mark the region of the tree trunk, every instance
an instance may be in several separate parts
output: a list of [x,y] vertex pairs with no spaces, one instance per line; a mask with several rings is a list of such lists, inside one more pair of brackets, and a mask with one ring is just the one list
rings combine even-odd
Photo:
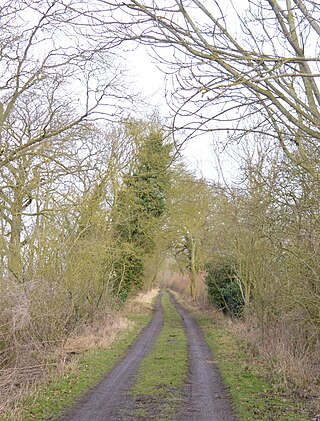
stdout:
[[23,201],[21,193],[19,190],[16,190],[13,201],[11,220],[11,228],[9,244],[8,265],[9,275],[13,277],[20,282],[22,282],[22,270],[21,247],[21,242],[22,220]]
[[195,297],[196,277],[197,270],[196,269],[196,241],[194,237],[191,237],[189,241],[190,247],[190,251],[189,249],[190,255],[190,294],[192,299],[196,298]]

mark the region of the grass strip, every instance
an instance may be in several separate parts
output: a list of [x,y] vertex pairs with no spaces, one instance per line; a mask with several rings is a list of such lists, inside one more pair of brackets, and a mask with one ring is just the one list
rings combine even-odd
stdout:
[[137,381],[131,391],[131,395],[133,399],[133,408],[130,415],[137,419],[141,418],[151,420],[164,421],[173,420],[176,412],[183,401],[183,386],[187,379],[188,373],[188,362],[187,339],[180,315],[176,311],[170,301],[168,294],[165,292],[162,299],[164,325],[152,351],[145,359],[140,366]]
[[77,358],[76,369],[72,364],[68,370],[68,367],[63,375],[53,375],[51,379],[45,384],[38,386],[34,392],[20,402],[16,408],[9,413],[3,415],[2,421],[54,420],[58,419],[65,410],[76,402],[83,393],[100,382],[116,365],[126,353],[129,347],[135,340],[143,327],[151,320],[152,314],[150,312],[127,316],[131,320],[135,322],[133,328],[122,333],[113,343],[109,348],[86,351]]
[[214,360],[218,367],[225,383],[228,387],[237,411],[239,421],[253,421],[257,420],[262,421],[269,420],[280,421],[307,421],[311,419],[311,415],[306,408],[307,406],[305,401],[295,399],[278,390],[267,379],[266,369],[262,364],[258,357],[247,351],[247,346],[232,334],[214,323],[212,316],[204,315],[197,312],[196,318],[204,333],[207,342],[213,353]]

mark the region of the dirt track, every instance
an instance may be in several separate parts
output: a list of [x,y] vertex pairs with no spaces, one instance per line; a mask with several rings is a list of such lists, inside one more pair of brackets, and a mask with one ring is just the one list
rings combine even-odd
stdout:
[[161,305],[161,293],[158,298],[155,306],[153,319],[145,329],[131,348],[126,356],[100,384],[88,392],[83,399],[79,401],[75,408],[60,420],[63,421],[102,421],[121,420],[113,411],[123,402],[125,402],[125,396],[134,383],[136,374],[141,361],[150,351],[161,330],[163,321]]
[[187,404],[183,409],[178,419],[182,420],[207,421],[231,421],[235,420],[229,398],[218,371],[212,360],[211,352],[196,321],[191,317],[187,310],[177,303],[175,301],[172,295],[170,294],[171,301],[181,316],[183,320],[188,338],[190,377],[187,394]]
[[[129,392],[134,383],[140,363],[150,351],[161,330],[163,323],[160,294],[156,304],[152,321],[143,331],[139,338],[131,348],[127,355],[99,385],[88,392],[84,398],[67,414],[59,421],[120,421],[125,419],[126,407],[130,408]],[[185,404],[177,415],[175,420],[188,421],[235,421],[227,394],[217,370],[212,361],[211,353],[196,322],[182,306],[175,302],[174,297],[170,295],[171,301],[182,317],[188,339],[190,378],[188,383],[185,387]]]

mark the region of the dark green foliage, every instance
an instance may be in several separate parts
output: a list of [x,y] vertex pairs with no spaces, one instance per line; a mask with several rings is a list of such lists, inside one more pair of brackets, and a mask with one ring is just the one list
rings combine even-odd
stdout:
[[136,170],[131,177],[132,188],[136,188],[138,201],[148,215],[158,218],[164,213],[165,208],[164,191],[168,177],[166,169],[169,162],[169,148],[163,144],[163,138],[161,131],[151,132],[145,142],[141,147],[138,159],[138,165]]
[[154,249],[154,235],[159,226],[159,219],[165,211],[165,191],[168,180],[168,173],[167,169],[170,161],[170,148],[164,144],[162,130],[148,125],[141,131],[134,127],[133,135],[138,145],[137,154],[134,158],[135,163],[131,172],[125,176],[122,190],[119,195],[116,211],[116,221],[115,232],[119,246],[120,254],[115,270],[116,276],[115,287],[119,298],[124,301],[133,289],[141,289],[143,284],[144,258],[152,253]]
[[133,288],[140,290],[142,286],[142,282],[144,267],[143,259],[136,250],[132,250],[129,243],[129,247],[125,247],[121,252],[119,259],[115,264],[115,272],[117,275],[116,284],[115,282],[116,294],[120,301],[124,302],[128,297]]
[[215,261],[206,265],[206,272],[207,272],[205,280],[208,290],[208,295],[210,300],[217,308],[222,309],[224,313],[236,317],[240,317],[242,314],[244,303],[239,284],[236,280],[236,274],[234,265],[228,261]]

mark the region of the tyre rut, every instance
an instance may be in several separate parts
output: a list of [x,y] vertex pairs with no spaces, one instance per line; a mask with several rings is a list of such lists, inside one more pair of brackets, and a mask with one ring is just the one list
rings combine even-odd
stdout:
[[144,328],[138,339],[129,350],[127,355],[123,359],[97,386],[89,391],[76,405],[72,410],[60,419],[60,421],[99,421],[106,420],[110,421],[119,419],[116,414],[113,414],[113,410],[119,406],[134,383],[139,366],[141,362],[151,350],[162,328],[163,322],[161,303],[161,298],[162,294],[160,291],[154,310],[154,314],[152,319],[148,326]]
[[169,293],[171,302],[181,316],[185,327],[188,339],[190,381],[186,398],[188,401],[183,409],[177,419],[185,421],[235,421],[236,419],[233,413],[232,406],[226,389],[223,383],[217,368],[213,363],[211,351],[205,340],[201,330],[196,322],[186,309],[176,302],[171,293]]

